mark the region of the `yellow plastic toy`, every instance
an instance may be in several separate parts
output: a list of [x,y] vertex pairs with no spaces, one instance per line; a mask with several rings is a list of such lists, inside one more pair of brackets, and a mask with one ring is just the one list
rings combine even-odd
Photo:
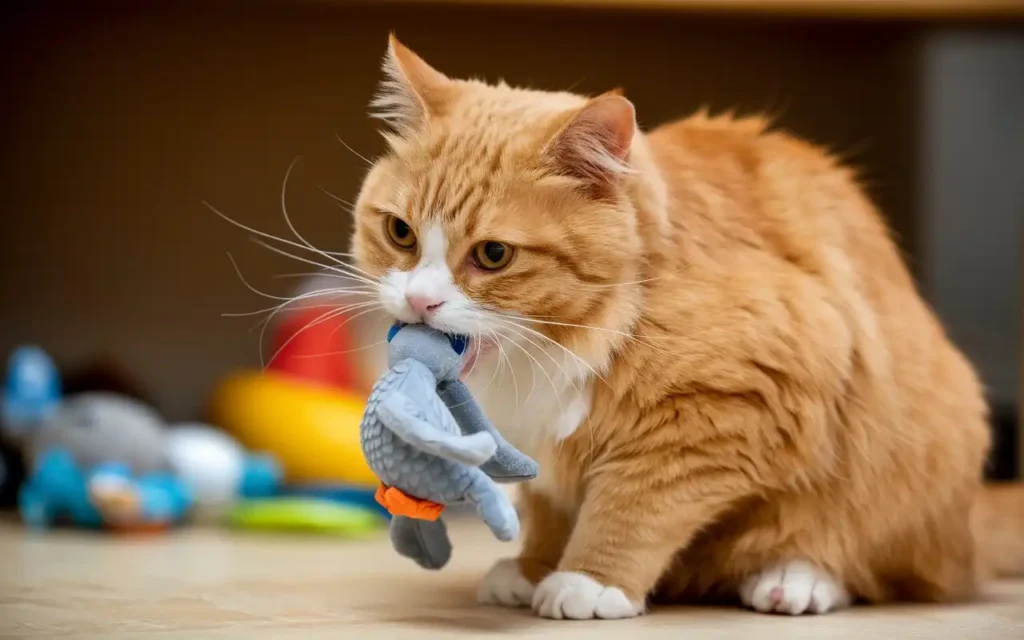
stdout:
[[359,427],[365,407],[365,399],[338,389],[307,384],[273,371],[248,371],[232,375],[222,381],[213,394],[210,410],[210,421],[226,429],[250,450],[272,452],[283,468],[287,483],[377,485],[378,481],[366,463],[361,450]]

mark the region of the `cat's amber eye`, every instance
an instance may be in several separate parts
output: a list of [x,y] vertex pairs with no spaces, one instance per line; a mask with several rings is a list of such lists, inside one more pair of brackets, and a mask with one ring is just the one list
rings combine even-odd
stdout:
[[386,231],[389,238],[393,244],[404,250],[411,250],[416,246],[417,240],[415,235],[411,228],[406,222],[395,216],[388,216],[386,222]]
[[485,241],[476,245],[473,250],[473,259],[477,266],[485,270],[494,271],[504,268],[510,263],[514,254],[514,250],[512,246],[503,243],[491,241]]

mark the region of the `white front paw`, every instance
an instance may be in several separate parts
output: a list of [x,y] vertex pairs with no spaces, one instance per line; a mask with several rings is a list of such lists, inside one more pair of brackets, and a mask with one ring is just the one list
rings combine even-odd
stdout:
[[741,587],[740,594],[743,604],[762,613],[781,613],[793,615],[810,614],[821,614],[850,605],[852,599],[843,585],[822,569],[801,560],[789,560],[748,578]]
[[497,561],[484,576],[479,589],[476,593],[476,599],[482,604],[499,604],[503,606],[528,606],[534,598],[534,585],[524,578],[522,572],[519,568],[519,561],[514,558],[507,558]]
[[531,604],[535,589],[534,585],[523,576],[517,559],[512,558],[506,558],[495,563],[486,575],[478,591],[478,601],[483,604],[491,604],[512,607],[525,607]]
[[532,607],[535,612],[542,617],[556,619],[615,619],[635,617],[643,613],[643,603],[637,604],[630,601],[621,589],[614,587],[608,587],[583,574],[572,572],[557,572],[550,575],[539,584],[533,596]]

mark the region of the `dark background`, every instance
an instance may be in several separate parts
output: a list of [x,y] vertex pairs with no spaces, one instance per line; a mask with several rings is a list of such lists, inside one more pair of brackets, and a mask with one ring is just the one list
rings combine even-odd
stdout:
[[214,380],[233,368],[259,365],[259,347],[253,319],[222,318],[221,314],[268,306],[240,283],[225,255],[230,250],[251,283],[282,294],[292,285],[273,276],[307,269],[260,249],[201,205],[205,199],[243,223],[278,235],[286,232],[278,198],[285,169],[295,156],[303,156],[289,187],[289,209],[303,232],[328,251],[346,249],[349,218],[318,186],[352,200],[367,165],[334,137],[370,158],[383,147],[366,112],[390,29],[435,66],[453,76],[479,76],[542,88],[595,93],[624,86],[646,128],[706,106],[713,111],[768,112],[781,127],[835,150],[860,170],[865,185],[888,217],[926,295],[979,368],[990,390],[999,441],[991,473],[1000,478],[1015,474],[1021,381],[1020,222],[1024,208],[1024,39],[1020,21],[817,16],[577,8],[514,8],[391,3],[281,2],[7,2],[1,10],[0,83],[5,89],[0,109],[0,188],[5,196],[0,231],[0,354],[25,341],[38,343],[71,370],[104,356],[130,372],[169,419],[198,418]]

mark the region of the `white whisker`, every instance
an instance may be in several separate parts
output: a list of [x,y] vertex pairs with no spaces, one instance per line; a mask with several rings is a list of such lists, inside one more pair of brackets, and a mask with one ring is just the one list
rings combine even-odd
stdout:
[[335,136],[338,141],[349,151],[357,157],[365,162],[370,167],[374,166],[374,162],[358,152],[349,145],[335,132]]
[[[533,367],[539,368],[542,373],[548,380],[551,387],[554,392],[554,396],[559,407],[559,414],[564,414],[564,407],[561,400],[561,391],[555,383],[553,379],[543,366],[539,362],[527,349],[514,340],[505,338],[514,346],[524,353],[528,359],[532,361],[531,370],[534,371]],[[516,332],[521,337],[529,341],[529,339]]]
[[[565,370],[564,363],[560,365],[558,361],[543,346],[538,344],[532,340],[526,335],[511,327],[505,327],[510,330],[528,343],[540,352],[547,356],[555,366],[556,369],[575,391],[579,394],[580,390],[576,385],[576,380]],[[527,328],[516,325],[518,329],[525,329]]]
[[304,354],[293,356],[300,359],[306,359],[331,356],[336,355],[345,355],[367,350],[387,343],[386,339],[370,344],[342,351],[337,351],[325,352],[314,354]]
[[577,283],[572,286],[591,288],[611,288],[624,286],[628,286],[650,282],[662,279],[667,276],[658,276],[654,277],[639,280],[617,283],[599,284],[581,283]]
[[293,298],[278,296],[266,293],[258,289],[249,283],[242,273],[237,263],[232,254],[228,251],[227,255],[237,276],[246,288],[260,296],[270,299],[289,301]]
[[287,186],[292,172],[297,164],[300,160],[302,156],[297,156],[289,165],[283,178],[280,195],[280,202],[283,216],[287,225],[295,237],[308,249],[326,257],[341,266],[361,274],[366,277],[372,278],[372,275],[338,259],[332,255],[317,248],[302,235],[301,235],[292,221],[288,212],[286,201],[287,199]]
[[[333,273],[322,271],[316,271],[312,272],[302,272],[275,274],[271,278],[278,279],[305,278],[329,278],[355,280],[352,277],[344,274]],[[365,290],[370,287],[375,285],[360,284],[354,285],[350,289],[357,290]]]
[[[512,321],[499,319],[496,321],[515,326],[520,329],[538,337],[554,345],[573,358],[589,370],[592,375],[604,382],[604,378],[586,361],[571,350],[549,337],[535,330]],[[572,378],[562,369],[563,373],[569,378]]]
[[[667,355],[683,355],[662,348],[655,344],[655,337],[647,336],[640,336],[618,330],[600,327],[563,322],[558,322],[542,320],[537,316],[513,316],[491,311],[492,315],[516,321],[524,321],[533,323],[605,332],[625,338],[628,341],[636,342]],[[666,336],[661,339],[667,340],[671,340],[671,337]],[[546,339],[551,340],[545,336]]]
[[[581,358],[567,348],[546,336],[521,325],[516,325],[520,329],[526,330],[531,332],[559,347],[566,353],[577,359],[580,362],[587,366],[596,377],[607,384],[605,380],[591,367]],[[590,440],[590,456],[593,457],[595,448],[595,440],[593,430],[593,425],[589,423],[589,418],[585,416],[583,419],[588,425],[588,432]],[[573,383],[572,377],[567,374],[564,369],[560,367],[563,375],[577,393],[582,397],[583,391]],[[558,445],[559,454],[564,443],[564,438]],[[559,401],[560,409],[560,413],[564,414],[564,410],[561,406],[561,402]],[[532,344],[533,342],[521,334],[518,334]],[[558,363],[548,354],[557,367]],[[560,396],[556,388],[556,398]],[[547,354],[547,349],[540,349],[545,353]],[[514,332],[519,333],[513,329]]]
[[[500,361],[499,361],[492,372],[492,375],[487,384],[479,391],[479,395],[483,394],[490,388],[502,367]],[[481,359],[479,355],[471,366],[469,372],[467,372],[467,378],[472,372],[472,371]]]
[[[315,319],[308,322],[302,327],[286,339],[278,348],[270,359],[264,364],[261,356],[261,366],[266,367],[273,363],[274,361],[287,346],[299,336],[308,330],[323,323],[342,316],[354,310],[366,307],[371,307],[366,311],[371,311],[380,304],[373,302],[363,302],[350,305],[322,314]],[[354,316],[350,316],[342,325],[343,325],[366,312],[362,312]],[[263,336],[261,332],[261,345]]]
[[[364,161],[370,168],[381,165],[375,165],[375,163],[363,155],[358,152],[344,141],[336,131],[335,133],[336,139],[350,152],[358,158]],[[408,190],[408,184],[400,179],[391,171],[387,171],[388,175],[402,188]]]
[[[262,237],[294,247],[306,250],[311,250],[302,244],[261,231],[237,221],[222,212],[207,201],[203,201],[202,204],[215,214],[234,226],[255,235]],[[350,254],[342,252],[322,251],[330,255],[341,255],[346,256]]]
[[[283,303],[262,309],[244,312],[226,312],[221,314],[222,317],[249,317],[272,312],[283,308],[295,303],[311,298],[332,295],[337,295],[338,297],[351,296],[370,296],[375,294],[367,292],[358,292],[342,289],[328,289],[302,294],[293,298],[286,299]],[[298,308],[305,309],[330,308],[336,308],[338,304],[316,304],[314,305],[305,305]]]
[[[468,380],[474,371],[476,366],[481,360],[479,353],[473,363],[463,377]],[[477,331],[475,335],[475,339],[479,340],[480,315],[478,311],[476,317],[477,327]],[[492,377],[493,380],[493,374]]]
[[319,190],[333,200],[345,211],[350,214],[355,214],[355,205],[352,203],[338,196],[321,185],[317,185],[318,190]]
[[264,293],[250,284],[246,280],[233,256],[228,252],[229,259],[239,278],[247,288],[261,296],[271,299],[284,301],[282,303],[272,308],[268,316],[252,328],[260,327],[259,339],[261,360],[261,366],[263,366],[263,357],[262,346],[265,339],[266,329],[277,315],[291,304],[295,302],[307,299],[330,295],[348,295],[341,289],[328,289],[309,292],[288,298]]
[[500,338],[497,333],[489,330],[488,334],[493,340],[498,350],[499,356],[499,365],[503,360],[508,367],[512,377],[516,401],[513,413],[513,417],[517,416],[520,402],[520,394],[517,379],[515,372],[515,368],[501,344]]
[[[530,391],[524,401],[528,406],[536,390],[536,384],[537,380],[536,371],[536,367],[530,365],[531,381]],[[515,342],[507,336],[502,335],[499,328],[499,330],[492,332],[496,339],[499,343],[503,339],[511,343]],[[513,367],[511,360],[506,351],[505,357],[510,367]]]
[[503,314],[491,311],[492,314],[502,318],[518,321],[526,321],[554,326],[577,328],[607,332],[630,339],[635,339],[635,337],[629,333],[618,330],[592,326],[538,319],[540,317],[526,316],[516,316]]
[[[261,358],[262,356],[262,347],[267,327],[269,327],[279,313],[280,313],[287,307],[287,303],[281,305],[276,309],[270,312],[268,316],[263,320],[260,334],[259,343],[261,347]],[[295,297],[294,300],[301,300],[322,295],[334,294],[334,290],[323,290],[312,292]],[[336,304],[332,306],[336,309],[347,310],[348,306],[344,305],[340,307]],[[357,303],[349,303],[352,304],[364,304],[365,301]]]
[[379,287],[379,282],[362,276],[357,274],[344,271],[341,267],[332,265],[327,265],[299,256],[290,253],[278,247],[276,247],[256,238],[251,238],[253,243],[265,248],[270,251],[297,261],[319,267],[349,277],[350,279],[358,281],[371,286]]

